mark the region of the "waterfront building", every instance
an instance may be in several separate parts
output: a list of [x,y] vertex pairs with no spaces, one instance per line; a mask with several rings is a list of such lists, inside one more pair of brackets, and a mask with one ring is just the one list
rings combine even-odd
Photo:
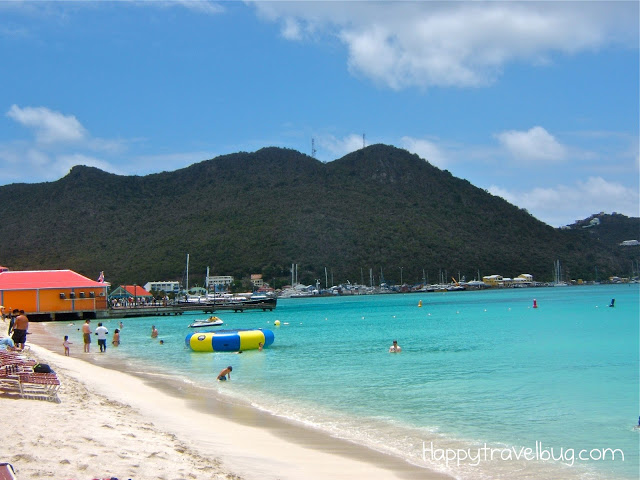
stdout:
[[153,301],[153,295],[147,291],[143,286],[135,285],[119,285],[114,291],[109,294],[109,300],[113,302],[119,302],[121,306],[144,304],[149,303]]
[[148,293],[152,291],[157,292],[164,292],[167,294],[171,293],[178,294],[180,290],[180,282],[174,281],[155,281],[151,282],[147,282],[143,287]]
[[9,271],[11,270],[0,271],[0,303],[7,308],[24,310],[31,320],[82,319],[99,317],[107,311],[107,289],[110,284],[105,282],[95,281],[71,270]]

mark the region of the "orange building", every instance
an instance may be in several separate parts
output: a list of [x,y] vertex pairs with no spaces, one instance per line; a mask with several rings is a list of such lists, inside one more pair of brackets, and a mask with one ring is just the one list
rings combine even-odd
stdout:
[[107,290],[109,283],[95,281],[70,270],[47,270],[45,271],[0,271],[0,304],[4,305],[6,309],[21,309],[33,320],[78,319],[105,317],[108,309],[107,300]]

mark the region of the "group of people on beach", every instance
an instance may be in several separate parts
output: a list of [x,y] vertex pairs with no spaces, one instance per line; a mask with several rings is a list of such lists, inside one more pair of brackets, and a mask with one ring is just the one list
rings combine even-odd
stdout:
[[[7,336],[12,342],[4,342],[7,347],[19,350],[23,350],[26,344],[26,340],[28,332],[29,322],[28,318],[23,310],[15,309],[11,310],[10,308],[6,309],[4,306],[0,306],[0,314],[5,321],[9,321]],[[13,346],[9,344],[13,342]]]
[[[96,335],[99,348],[101,353],[106,352],[107,346],[107,335],[109,334],[108,329],[104,326],[102,322],[99,322],[97,328],[92,332],[90,321],[88,318],[82,326],[84,353],[90,353],[90,348],[92,341],[92,334]],[[112,345],[116,347],[120,345],[120,333],[124,326],[122,322],[119,322],[119,327],[114,330],[112,341]],[[65,355],[69,357],[70,351],[70,346],[73,343],[69,341],[69,335],[64,335],[63,346]],[[151,338],[158,338],[158,331],[154,324],[151,330]],[[164,340],[160,340],[159,343],[164,344]]]
[[[91,337],[92,333],[98,336],[97,337],[98,344],[101,353],[106,352],[107,346],[107,340],[108,330],[101,321],[93,333],[91,330],[90,321],[88,318],[82,326],[84,353],[90,353],[90,347],[92,342]],[[123,327],[122,321],[120,323],[120,328],[115,328],[112,340],[112,345],[116,347],[120,345],[120,331]],[[68,336],[64,337],[63,345],[66,357],[69,355],[70,345],[72,344],[69,340]]]

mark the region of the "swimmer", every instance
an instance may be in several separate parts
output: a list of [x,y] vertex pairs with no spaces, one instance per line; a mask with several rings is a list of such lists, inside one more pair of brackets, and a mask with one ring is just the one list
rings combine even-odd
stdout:
[[389,349],[389,353],[400,353],[402,350],[402,348],[398,345],[397,340],[393,340],[393,344],[392,345]]
[[232,370],[232,366],[228,366],[228,367],[222,370],[219,374],[217,378],[217,380],[222,381],[226,381],[228,376],[229,381],[230,379],[230,374]]

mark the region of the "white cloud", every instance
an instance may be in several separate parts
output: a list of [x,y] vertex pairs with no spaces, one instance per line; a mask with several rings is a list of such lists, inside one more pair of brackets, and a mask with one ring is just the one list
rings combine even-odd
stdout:
[[414,153],[426,160],[431,164],[442,169],[446,168],[448,161],[445,154],[443,152],[434,142],[424,139],[418,139],[406,136],[401,138],[400,143],[402,147],[412,153]]
[[[218,3],[207,0],[171,0],[164,2],[159,2],[170,6],[173,5],[178,5],[198,13],[202,13],[212,15],[223,13],[224,8]],[[144,2],[144,4],[153,6],[157,2],[153,1],[148,2]]]
[[519,159],[537,161],[560,161],[565,159],[567,155],[567,148],[561,144],[545,129],[539,126],[536,126],[527,131],[506,131],[495,135],[504,148],[511,154]]
[[636,2],[253,2],[260,16],[268,20],[281,22],[283,36],[291,40],[298,40],[324,33],[342,40],[348,52],[348,66],[351,71],[394,89],[413,87],[445,86],[474,87],[493,83],[507,63],[517,60],[537,65],[549,63],[556,53],[568,54],[601,48],[617,41],[636,48],[638,39],[637,28],[638,6]]
[[513,204],[526,209],[535,217],[553,226],[557,227],[571,223],[575,220],[587,218],[589,215],[603,211],[610,213],[615,212],[634,217],[639,217],[640,196],[637,190],[618,183],[608,181],[600,177],[591,177],[584,181],[579,181],[574,185],[559,185],[553,188],[535,188],[529,191],[519,191],[509,190],[493,185],[488,189],[490,193],[501,197]]
[[363,136],[355,134],[351,134],[339,139],[332,135],[319,136],[317,139],[318,146],[327,150],[331,153],[333,159],[339,158],[347,154],[360,149],[363,148]]
[[14,104],[5,115],[10,118],[23,125],[35,130],[37,141],[43,143],[74,142],[79,141],[84,139],[87,133],[75,116],[62,114],[44,107],[29,107],[21,108]]
[[284,25],[282,29],[282,36],[289,40],[298,40],[302,39],[303,34],[302,33],[300,24],[296,20],[292,18],[288,18],[284,20]]

